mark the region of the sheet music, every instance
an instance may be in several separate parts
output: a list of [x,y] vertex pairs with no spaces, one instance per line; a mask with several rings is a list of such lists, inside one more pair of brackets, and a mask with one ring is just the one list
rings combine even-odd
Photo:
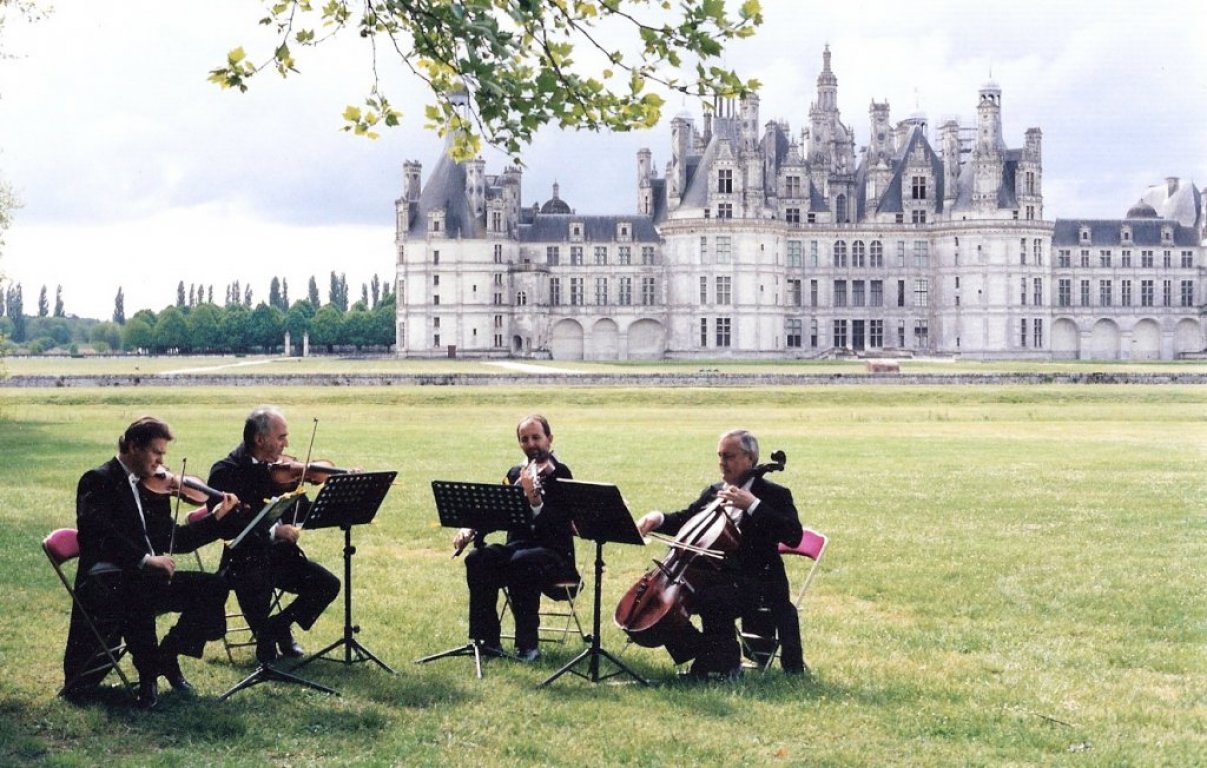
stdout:
[[230,548],[237,548],[244,538],[262,522],[266,520],[270,523],[275,522],[305,493],[301,492],[291,492],[269,499],[262,508],[245,528],[230,544]]

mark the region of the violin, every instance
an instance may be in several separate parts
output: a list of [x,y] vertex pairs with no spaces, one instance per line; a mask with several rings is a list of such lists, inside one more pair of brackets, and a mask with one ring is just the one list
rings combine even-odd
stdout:
[[[614,622],[629,635],[633,642],[644,647],[656,647],[664,645],[687,630],[693,610],[693,599],[698,586],[719,568],[726,555],[736,552],[741,545],[741,533],[739,525],[726,510],[724,500],[718,497],[689,519],[670,544],[670,549],[664,560],[654,560],[654,566],[629,589],[615,609]],[[752,467],[737,485],[743,485],[753,477],[762,477],[765,473],[784,470],[786,456],[783,451],[774,451],[771,456],[772,462]]]
[[282,456],[279,460],[268,465],[270,476],[274,485],[283,486],[299,484],[304,481],[313,484],[322,484],[333,475],[350,473],[352,470],[335,467],[332,461],[324,460],[312,460],[308,462],[302,462],[292,456]]
[[171,495],[195,506],[206,505],[210,503],[221,503],[225,497],[223,493],[207,485],[199,478],[194,476],[173,474],[165,467],[160,467],[156,473],[139,481],[143,488],[158,495]]

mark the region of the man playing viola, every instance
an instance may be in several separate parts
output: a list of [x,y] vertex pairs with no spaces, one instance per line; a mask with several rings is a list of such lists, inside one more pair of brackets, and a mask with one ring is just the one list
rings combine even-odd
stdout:
[[[193,687],[179,669],[178,654],[200,658],[205,642],[221,638],[225,631],[225,603],[228,590],[222,579],[213,574],[177,570],[173,554],[192,550],[219,537],[219,523],[240,500],[227,492],[214,507],[213,514],[187,526],[175,524],[169,496],[151,493],[139,482],[159,472],[173,434],[165,421],[145,416],[132,423],[118,440],[118,456],[81,476],[77,487],[76,510],[80,554],[75,586],[80,599],[96,614],[117,615],[120,629],[139,675],[138,705],[147,710],[158,704],[158,676],[164,676],[176,691],[192,693]],[[69,682],[81,670],[95,649],[95,638],[88,634],[78,609],[74,608],[63,668]],[[180,612],[180,618],[160,642],[156,642],[156,615],[166,612]],[[85,691],[68,691],[77,696]]]
[[[732,680],[741,675],[741,657],[734,626],[735,620],[764,600],[774,608],[790,601],[788,580],[777,547],[778,543],[797,543],[803,532],[790,490],[751,473],[760,458],[757,437],[747,430],[737,429],[722,434],[717,450],[722,481],[709,486],[686,509],[673,513],[650,512],[636,523],[643,536],[652,531],[674,535],[694,516],[719,499],[737,522],[741,535],[738,551],[728,554],[719,568],[701,577],[693,596],[695,612],[701,616],[702,632],[688,623],[688,630],[665,645],[676,664],[695,659],[689,673],[701,680],[715,674]],[[798,628],[793,638],[791,632],[784,632],[782,658],[785,671],[798,673],[804,668]]]
[[553,437],[548,421],[540,414],[524,418],[517,426],[516,435],[526,462],[509,468],[504,483],[522,486],[533,514],[532,526],[507,530],[506,543],[485,544],[484,535],[468,528],[458,530],[453,543],[458,552],[472,541],[475,547],[466,557],[466,578],[470,596],[469,633],[471,640],[490,655],[507,656],[500,648],[500,625],[497,607],[499,591],[507,587],[515,623],[516,659],[534,661],[539,658],[539,604],[542,590],[555,582],[577,580],[571,521],[567,511],[543,500],[542,485],[559,480],[573,477],[568,466],[558,461],[551,452]]
[[[271,663],[280,656],[299,657],[305,653],[292,635],[291,626],[295,624],[307,631],[339,593],[340,580],[321,565],[308,559],[297,543],[302,530],[300,524],[308,505],[300,499],[293,516],[253,530],[238,545],[224,550],[221,568],[235,592],[242,611],[256,637],[256,657],[262,663]],[[215,489],[234,492],[249,505],[249,515],[234,517],[223,534],[228,538],[234,538],[270,498],[288,490],[273,481],[271,465],[280,460],[288,443],[288,423],[280,410],[271,406],[259,406],[245,420],[242,443],[212,467],[207,483]],[[290,604],[270,618],[274,589],[281,589],[297,596]]]

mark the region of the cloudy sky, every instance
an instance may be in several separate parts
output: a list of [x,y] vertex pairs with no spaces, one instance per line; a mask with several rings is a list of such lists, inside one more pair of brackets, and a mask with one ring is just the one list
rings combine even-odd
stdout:
[[[127,312],[170,305],[178,282],[214,285],[218,298],[226,284],[237,279],[264,299],[273,275],[286,278],[292,299],[303,297],[309,276],[316,275],[325,299],[329,271],[345,272],[354,297],[373,274],[386,277],[393,268],[393,202],[400,194],[402,161],[417,160],[430,171],[442,147],[422,126],[423,92],[395,66],[382,71],[388,93],[404,108],[404,124],[372,142],[340,132],[342,106],[360,101],[368,86],[369,54],[352,42],[310,53],[299,61],[304,75],[285,81],[266,73],[244,94],[222,91],[205,79],[235,44],[266,52],[258,3],[251,0],[193,2],[56,0],[52,15],[37,24],[8,23],[0,69],[0,172],[22,200],[0,262],[0,274],[23,285],[26,311],[34,311],[39,287],[62,285],[66,310],[82,316],[108,318],[119,285],[125,291]],[[730,49],[725,63],[763,82],[760,120],[785,119],[795,134],[806,123],[825,44],[831,47],[843,118],[860,139],[868,133],[868,102],[889,100],[894,121],[922,111],[934,126],[950,116],[972,126],[978,88],[991,77],[1002,87],[1005,142],[1018,148],[1028,127],[1042,128],[1047,217],[1119,218],[1146,187],[1172,175],[1207,185],[1207,5],[1177,0],[1076,2],[1032,0],[980,5],[932,0],[823,3],[810,0],[763,0],[766,22],[757,37]],[[582,213],[623,213],[635,210],[635,152],[647,146],[661,169],[669,157],[669,129],[664,125],[649,132],[618,135],[543,131],[525,156],[524,203],[545,201],[557,180],[563,198]],[[665,119],[683,110],[699,116],[698,104],[672,100]],[[501,172],[506,157],[487,152],[488,173]]]

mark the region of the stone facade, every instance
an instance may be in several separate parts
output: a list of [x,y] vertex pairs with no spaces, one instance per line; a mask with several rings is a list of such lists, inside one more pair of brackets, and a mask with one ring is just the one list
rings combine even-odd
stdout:
[[1009,148],[1003,138],[1002,89],[991,81],[978,90],[976,126],[945,121],[933,138],[926,119],[918,114],[893,124],[888,103],[870,102],[865,145],[842,120],[837,105],[837,82],[827,47],[805,129],[796,134],[783,122],[760,123],[758,98],[717,99],[698,124],[686,113],[672,119],[670,159],[660,175],[648,149],[637,153],[636,212],[628,215],[577,215],[555,188],[545,205],[523,206],[518,168],[490,176],[479,158],[459,165],[443,155],[425,185],[418,162],[404,164],[404,196],[397,201],[398,356],[549,357],[562,360],[788,358],[853,354],[1031,358],[1168,359],[1205,348],[1204,198],[1195,186],[1174,180],[1148,190],[1122,220],[1044,219],[1042,132],[1028,128],[1021,147]]

